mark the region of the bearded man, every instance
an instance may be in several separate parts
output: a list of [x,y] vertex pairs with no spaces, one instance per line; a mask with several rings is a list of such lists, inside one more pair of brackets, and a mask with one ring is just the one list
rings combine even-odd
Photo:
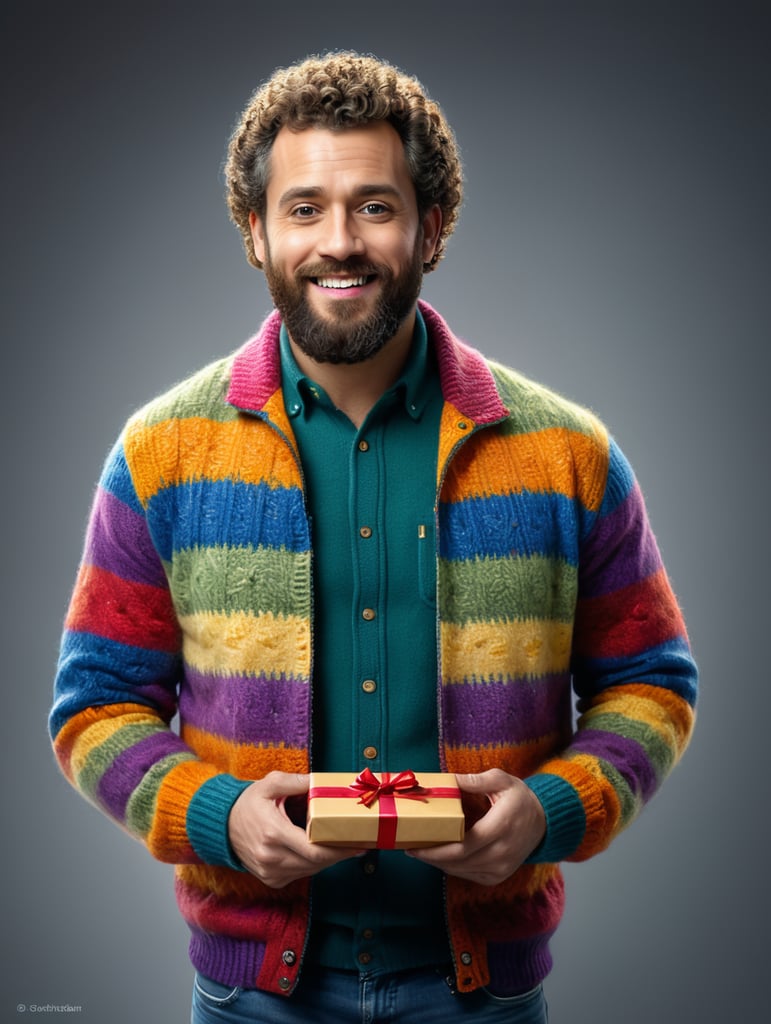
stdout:
[[[176,870],[178,903],[191,931],[194,1021],[366,1021],[547,1020],[542,983],[552,964],[548,945],[564,907],[560,860],[588,858],[605,848],[657,789],[686,746],[692,727],[697,672],[631,467],[596,417],[465,345],[419,296],[423,274],[435,270],[458,217],[463,180],[453,132],[419,82],[378,59],[344,53],[309,59],[277,73],[253,95],[231,140],[226,171],[230,209],[253,265],[264,270],[276,309],[247,344],[133,415],[104,467],[63,640],[50,728],[61,767],[75,786]],[[317,772],[454,772],[468,817],[464,840],[407,851],[312,844],[303,826],[311,766]]]

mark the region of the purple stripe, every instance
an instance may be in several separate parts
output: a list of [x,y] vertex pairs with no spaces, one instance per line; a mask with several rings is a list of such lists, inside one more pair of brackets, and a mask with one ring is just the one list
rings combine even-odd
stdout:
[[633,739],[626,738],[616,733],[587,729],[579,732],[572,745],[574,751],[590,755],[609,762],[624,778],[633,794],[640,796],[646,801],[650,799],[656,791],[658,783],[656,773],[642,745]]
[[95,500],[86,540],[86,561],[129,581],[158,586],[166,586],[166,579],[161,562],[149,535],[144,517],[138,514],[109,492],[99,487]]
[[188,666],[180,695],[180,713],[186,724],[233,742],[251,744],[259,743],[282,744],[302,748],[307,747],[309,742],[308,728],[310,691],[307,682],[281,677],[277,678],[246,676],[220,676],[197,672]]
[[176,734],[163,730],[143,739],[117,757],[100,781],[98,789],[98,799],[116,819],[124,820],[126,806],[135,789],[154,765],[169,755],[185,752],[189,753],[188,749]]
[[552,674],[535,680],[523,679],[494,683],[468,682],[447,685],[442,688],[444,734],[446,742],[452,746],[485,746],[498,743],[507,744],[533,741],[570,728],[571,696],[569,676],[565,674]]
[[648,577],[660,569],[662,563],[653,533],[649,527],[639,486],[635,485],[622,503],[597,523],[582,554],[581,571],[581,584],[582,596],[595,597],[621,589]]

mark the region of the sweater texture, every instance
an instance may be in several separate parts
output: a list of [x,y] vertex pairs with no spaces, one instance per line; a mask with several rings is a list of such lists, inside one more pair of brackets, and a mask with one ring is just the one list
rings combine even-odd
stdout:
[[[244,788],[270,771],[307,772],[311,766],[313,656],[312,547],[299,458],[282,397],[278,313],[239,352],[202,371],[132,416],[107,461],[94,502],[81,566],[65,625],[50,726],[60,767],[77,789],[148,847],[155,858],[175,864],[178,905],[191,930],[190,958],[197,969],[223,983],[289,994],[297,981],[309,926],[309,880],[274,891],[240,868],[227,841],[227,815]],[[435,310],[419,304],[438,362],[444,399],[437,464],[437,695],[440,765],[455,774],[500,768],[525,780],[542,802],[548,819],[545,839],[526,864],[499,886],[485,887],[451,877],[445,879],[447,924],[460,992],[490,983],[495,992],[522,991],[540,982],[551,967],[549,942],[564,909],[560,860],[583,860],[603,850],[649,800],[680,756],[692,731],[697,676],[684,625],[646,516],[640,489],[623,455],[595,416],[484,357],[454,337]]]

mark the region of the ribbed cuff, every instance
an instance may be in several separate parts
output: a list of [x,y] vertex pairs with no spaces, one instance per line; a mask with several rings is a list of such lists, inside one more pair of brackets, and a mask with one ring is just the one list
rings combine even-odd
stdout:
[[236,870],[245,870],[232,849],[228,834],[228,819],[232,806],[241,794],[252,783],[221,773],[206,781],[195,794],[189,804],[186,819],[186,825],[189,839],[197,856],[206,864],[229,867]]
[[567,858],[581,845],[586,829],[586,817],[583,805],[575,789],[564,779],[559,776],[550,774],[538,774],[524,780],[543,806],[547,821],[546,836],[528,859],[526,863],[556,863]]

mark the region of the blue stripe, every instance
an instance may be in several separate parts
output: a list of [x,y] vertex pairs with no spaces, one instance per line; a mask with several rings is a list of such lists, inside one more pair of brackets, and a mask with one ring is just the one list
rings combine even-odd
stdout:
[[271,487],[265,483],[253,484],[230,480],[196,480],[168,487],[156,493],[148,504],[148,522],[155,546],[163,560],[170,561],[174,551],[217,546],[283,548],[293,552],[307,552],[310,546],[309,529],[299,488]]
[[556,493],[519,492],[510,494],[471,498],[455,503],[441,503],[439,510],[441,558],[457,561],[483,557],[538,556],[561,559],[575,566],[578,560],[578,538],[590,528],[596,516],[581,508],[577,501]]
[[140,516],[144,516],[144,510],[136,492],[130,472],[126,462],[125,453],[122,443],[119,441],[114,447],[105,464],[100,483],[103,489],[112,494]]
[[601,516],[607,516],[625,501],[635,484],[635,479],[633,471],[628,461],[616,443],[610,439],[608,474],[605,493],[600,511]]
[[666,688],[679,695],[691,705],[695,707],[697,696],[697,673],[687,641],[682,638],[676,638],[646,650],[639,658],[624,657],[603,659],[574,659],[573,670],[575,691],[581,697],[591,696],[607,688],[630,683],[637,683]]
[[[55,687],[56,699],[49,722],[52,737],[56,736],[63,725],[73,716],[86,708],[128,702],[143,704],[157,709],[170,720],[176,708],[175,690],[181,674],[180,658],[173,654],[137,648],[91,634],[67,630],[63,637]],[[131,678],[120,678],[127,666]]]

